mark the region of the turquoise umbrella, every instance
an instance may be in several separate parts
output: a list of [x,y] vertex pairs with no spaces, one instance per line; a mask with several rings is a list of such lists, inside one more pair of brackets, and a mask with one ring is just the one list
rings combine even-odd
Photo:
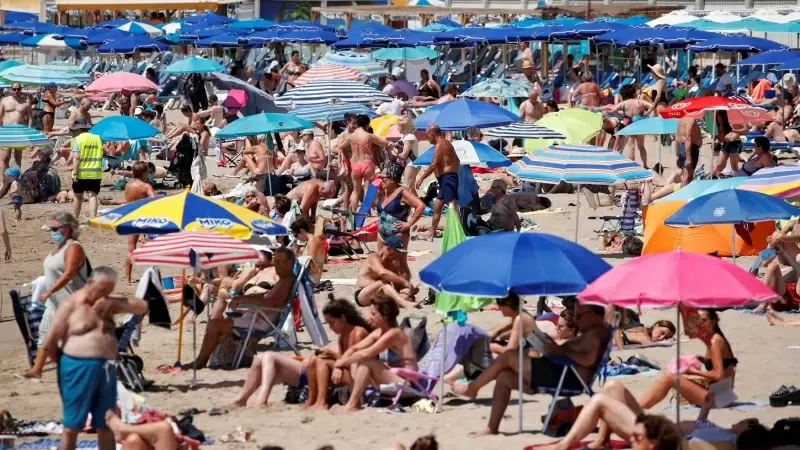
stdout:
[[151,138],[157,134],[159,130],[143,120],[134,117],[126,116],[111,116],[100,121],[90,129],[90,133],[97,135],[103,142],[121,142],[131,140],[138,140]]
[[167,67],[164,71],[164,73],[171,74],[182,74],[205,73],[223,72],[226,69],[221,65],[213,61],[200,57],[191,57],[176,62]]
[[533,86],[531,83],[514,78],[516,79],[492,79],[476,84],[461,95],[463,97],[488,97],[492,98],[511,97],[528,97]]
[[627,126],[622,130],[615,134],[625,136],[644,135],[652,135],[675,134],[677,130],[678,119],[665,119],[661,117],[652,117],[636,121]]
[[429,48],[420,46],[422,47],[398,48],[385,48],[374,51],[370,54],[372,58],[378,60],[417,60],[438,58],[439,52]]
[[7,60],[5,61],[0,62],[0,72],[4,71],[7,69],[14,67],[23,65],[24,64],[15,60]]
[[313,124],[306,120],[290,114],[276,113],[264,113],[245,117],[233,122],[217,132],[216,138],[236,138],[257,135],[261,135],[280,132],[295,131],[311,128],[313,128]]
[[23,125],[11,124],[13,125],[0,126],[0,148],[26,148],[32,146],[44,146],[50,144],[52,141],[39,131]]

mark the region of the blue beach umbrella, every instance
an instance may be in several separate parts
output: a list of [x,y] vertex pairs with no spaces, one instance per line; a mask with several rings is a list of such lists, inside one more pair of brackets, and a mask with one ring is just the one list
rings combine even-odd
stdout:
[[168,51],[170,47],[166,44],[147,37],[142,35],[133,35],[128,37],[107,42],[96,49],[96,53],[109,53],[126,54],[133,53],[137,51]]
[[131,36],[131,34],[127,32],[111,29],[113,30],[107,30],[103,33],[91,36],[85,40],[86,44],[90,46],[100,46],[109,42]]
[[192,42],[195,46],[200,48],[221,47],[251,47],[254,45],[249,42],[249,38],[246,36],[240,36],[229,34],[221,34],[208,37]]
[[10,68],[20,66],[24,64],[20,62],[15,60],[6,60],[1,62],[0,63],[0,73]]
[[440,104],[430,108],[417,118],[415,122],[417,129],[424,130],[435,124],[443,131],[460,131],[475,127],[486,128],[502,126],[521,121],[518,116],[501,107],[486,102],[464,99],[460,99]]
[[270,29],[270,30],[253,33],[250,38],[253,42],[276,43],[320,44],[331,44],[339,41],[339,37],[334,33],[325,31],[305,29]]
[[761,38],[746,36],[725,36],[714,39],[710,39],[687,47],[687,50],[694,52],[707,52],[728,51],[739,52],[764,51],[789,50],[789,47],[771,40]]
[[152,137],[159,133],[159,130],[143,120],[129,116],[112,116],[101,120],[91,128],[90,132],[100,137],[103,142],[119,142],[133,140],[147,139]]
[[225,34],[241,36],[246,36],[249,32],[241,29],[237,29],[226,27],[208,27],[200,25],[201,26],[195,26],[185,30],[181,30],[179,36],[182,41],[192,41]]
[[627,126],[616,134],[619,135],[628,136],[639,135],[652,135],[675,134],[677,130],[678,119],[666,119],[659,117],[652,117],[634,122]]
[[629,25],[616,22],[582,22],[574,25],[565,26],[563,30],[555,31],[549,36],[553,39],[562,40],[574,40],[587,38],[622,29],[628,29]]
[[290,114],[276,113],[263,113],[238,119],[217,132],[216,137],[225,138],[234,138],[268,134],[272,133],[292,131],[299,131],[304,129],[313,128],[313,124],[306,120]]
[[318,61],[317,65],[333,64],[348,67],[358,71],[368,76],[380,76],[388,74],[386,68],[381,64],[368,56],[358,53],[350,51],[341,51],[339,52],[329,53],[325,55]]
[[653,177],[653,173],[643,168],[635,162],[610,149],[588,145],[557,145],[530,153],[509,168],[510,172],[523,179],[530,181],[557,184],[562,181],[574,184],[594,184],[609,185],[619,181],[644,181]]
[[194,56],[180,60],[168,66],[163,73],[172,74],[212,73],[225,71],[224,66],[205,58]]
[[796,58],[800,57],[800,51],[786,50],[778,50],[776,51],[770,51],[759,53],[744,59],[734,64],[739,66],[748,65],[761,65],[782,64]]
[[261,31],[269,29],[271,26],[275,25],[275,22],[259,18],[242,20],[234,22],[230,24],[230,28],[243,30],[248,31]]
[[364,105],[348,103],[349,104],[339,104],[312,106],[294,109],[288,113],[311,122],[316,122],[325,123],[343,120],[346,114],[366,115],[372,118],[376,115],[375,110]]
[[[468,165],[472,167],[479,167],[492,169],[502,167],[506,167],[511,166],[512,162],[492,147],[484,143],[462,140],[453,140],[452,144],[457,154],[462,165]],[[431,165],[433,160],[434,148],[432,147],[420,155],[411,165],[418,167]]]
[[700,196],[689,202],[678,210],[663,222],[668,225],[692,225],[752,223],[764,221],[789,219],[793,216],[800,216],[800,208],[796,207],[781,199],[763,193],[737,189],[726,189]]
[[26,148],[32,146],[44,146],[50,144],[52,141],[39,131],[23,125],[12,124],[10,125],[0,126],[0,148]]
[[393,99],[387,95],[370,86],[358,82],[350,81],[315,80],[287,92],[274,101],[277,106],[286,108],[328,105],[332,103],[374,103],[389,102]]
[[304,20],[296,20],[296,21],[277,23],[270,27],[271,30],[295,30],[320,31],[334,33],[336,32],[335,28]]
[[235,22],[235,19],[229,17],[216,14],[212,13],[207,13],[189,17],[184,19],[184,22],[190,24],[206,24],[210,26],[219,26]]
[[75,39],[57,39],[58,35],[52,34],[42,34],[29,37],[18,44],[24,47],[32,47],[45,50],[65,50],[69,49],[76,50],[81,50],[86,49],[86,45],[82,41]]
[[30,36],[20,33],[5,33],[0,35],[0,44],[5,45],[19,45],[24,40],[30,37]]
[[44,69],[37,66],[27,65],[19,65],[5,69],[0,74],[0,78],[13,82],[17,82],[30,86],[45,85],[53,83],[59,86],[78,86],[84,84],[84,81],[77,79],[68,72],[63,72],[56,70]]
[[138,35],[143,35],[153,37],[160,36],[163,32],[163,30],[155,26],[148,23],[135,21],[128,21],[128,22],[117,27],[116,28],[117,30],[126,32],[131,34]]

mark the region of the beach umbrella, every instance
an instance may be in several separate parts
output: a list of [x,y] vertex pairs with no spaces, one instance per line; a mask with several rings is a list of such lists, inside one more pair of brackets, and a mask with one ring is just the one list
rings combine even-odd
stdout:
[[537,139],[562,140],[566,138],[563,134],[540,125],[531,123],[517,122],[509,125],[488,129],[484,134],[495,137],[506,138],[520,138]]
[[693,52],[712,52],[723,51],[742,52],[765,51],[790,50],[790,47],[771,40],[756,37],[746,36],[725,36],[714,39],[710,39],[690,46],[686,49]]
[[742,108],[748,108],[752,106],[739,98],[733,98],[710,96],[698,97],[685,99],[661,109],[658,114],[664,118],[679,118],[689,113],[698,111],[711,110],[728,110]]
[[[775,120],[774,113],[763,108],[757,107],[745,107],[747,108],[728,109],[727,114],[729,123],[745,125],[752,124],[761,124],[774,121]],[[704,119],[704,111],[698,111],[687,114],[687,116],[702,120]]]
[[124,38],[130,36],[131,34],[123,31],[117,30],[110,30],[103,33],[92,36],[86,39],[86,44],[90,46],[99,46],[111,41]]
[[94,25],[94,28],[113,29],[130,22],[130,19],[124,18],[119,19],[115,19],[101,22]]
[[195,25],[198,24],[205,24],[213,26],[219,26],[235,22],[235,19],[229,17],[216,14],[212,13],[206,13],[188,17],[183,20],[186,23]]
[[[541,119],[536,122],[537,125],[545,127],[555,131],[565,136],[565,142],[568,144],[580,144],[587,141],[599,133],[602,128],[602,124],[603,118],[601,114],[577,108],[573,108],[545,114]],[[525,150],[530,150],[528,143],[534,143],[537,141],[527,140]]]
[[143,35],[147,36],[154,37],[161,35],[163,31],[159,28],[155,26],[148,23],[135,21],[128,21],[128,22],[117,27],[114,29],[136,35]]
[[367,115],[371,118],[376,116],[375,110],[366,106],[358,104],[332,104],[315,106],[311,106],[294,109],[288,113],[311,122],[318,122],[325,123],[344,120],[345,114]]
[[171,74],[182,74],[207,73],[223,72],[225,67],[213,61],[200,57],[194,56],[180,60],[169,65],[164,71],[164,73]]
[[[478,142],[463,140],[453,140],[452,144],[461,164],[473,167],[479,167],[492,169],[502,167],[506,167],[511,166],[512,162],[492,147],[486,144]],[[433,160],[434,148],[432,147],[419,155],[412,165],[416,167],[431,165]]]
[[180,40],[188,42],[215,36],[219,36],[225,34],[241,36],[248,36],[248,31],[226,27],[209,27],[202,25],[198,25],[181,31],[179,35]]
[[301,86],[312,81],[325,80],[352,81],[357,81],[365,77],[362,73],[352,68],[332,64],[317,66],[311,68],[296,79],[294,83],[295,86]]
[[349,81],[332,81],[322,80],[320,81],[313,81],[289,91],[275,100],[276,105],[282,107],[292,107],[318,105],[341,102],[346,103],[375,103],[388,102],[392,100],[389,96],[384,94],[372,87],[359,82]]
[[506,125],[521,121],[518,116],[499,106],[490,103],[464,99],[457,100],[440,104],[432,107],[416,118],[415,124],[418,129],[424,130],[435,124],[443,131],[459,131],[474,128],[488,128]]
[[[419,272],[421,282],[437,291],[465,295],[499,298],[512,293],[522,296],[575,295],[610,269],[610,265],[588,249],[559,237],[543,233],[525,232],[499,232],[480,236],[467,240],[445,252]],[[522,367],[524,334],[520,329],[519,361]],[[519,431],[522,431],[522,389],[520,389],[519,414]],[[522,369],[519,374],[522,387]]]
[[408,3],[409,6],[420,7],[447,7],[447,2],[442,0],[410,0]]
[[275,22],[259,18],[255,18],[253,19],[239,20],[234,22],[230,24],[230,28],[243,30],[250,31],[261,31],[269,29],[271,26],[275,25]]
[[313,124],[306,120],[290,114],[274,113],[263,113],[238,119],[217,132],[216,136],[223,138],[235,138],[291,131],[299,131],[305,129],[313,128]]
[[368,76],[381,76],[389,74],[385,67],[373,59],[365,55],[349,51],[339,51],[341,52],[329,53],[323,56],[316,64],[319,65],[333,64],[348,67],[356,70]]
[[20,62],[15,60],[6,60],[0,62],[0,73],[1,73],[6,70],[13,67],[21,66],[24,64]]
[[476,84],[460,95],[463,97],[489,97],[493,98],[510,97],[528,97],[534,86],[526,80],[518,78],[512,79],[501,78],[499,79],[492,79]]
[[86,45],[82,42],[76,39],[57,39],[55,34],[45,34],[41,35],[36,35],[20,41],[19,44],[24,47],[32,47],[44,50],[81,50],[86,48]]
[[24,85],[35,86],[40,85],[55,84],[59,86],[78,86],[84,84],[84,82],[72,76],[67,72],[62,72],[55,70],[45,69],[35,66],[34,65],[20,65],[8,68],[0,73],[0,78],[13,82],[18,82]]
[[143,76],[134,73],[126,72],[112,72],[105,74],[98,78],[86,87],[85,91],[88,93],[103,92],[119,92],[123,90],[150,92],[154,92],[159,90],[159,86]]
[[751,191],[758,192],[783,199],[788,199],[800,195],[800,165],[794,164],[788,164],[772,167],[762,168],[749,177],[744,178],[743,182],[736,188]]
[[246,36],[239,36],[226,33],[208,37],[198,40],[193,43],[196,47],[202,48],[213,47],[250,47],[252,46]]
[[121,142],[125,141],[147,139],[152,137],[159,133],[158,129],[141,119],[129,116],[122,115],[107,117],[101,120],[90,129],[90,132],[100,137],[101,141],[106,142]]
[[630,26],[625,24],[616,22],[594,21],[587,21],[567,26],[562,30],[555,31],[550,34],[550,38],[558,40],[577,40],[584,39],[617,30],[630,28]]
[[0,35],[0,44],[5,45],[20,45],[21,42],[30,37],[26,35],[21,33],[4,33]]
[[661,117],[651,117],[633,122],[622,130],[615,134],[625,136],[648,135],[676,134],[678,119],[665,119]]
[[107,42],[96,49],[96,52],[100,54],[107,53],[127,54],[139,51],[167,51],[170,49],[169,45],[142,35],[133,35],[131,36]]
[[304,30],[300,29],[296,30],[288,29],[281,30],[269,29],[271,30],[257,32],[250,35],[250,40],[254,42],[273,43],[317,44],[324,44],[329,45],[339,41],[339,37],[335,33],[331,32],[312,30]]
[[46,146],[53,142],[38,130],[22,125],[12,124],[10,125],[0,126],[0,148],[25,148],[33,146]]
[[294,20],[296,21],[276,23],[269,28],[272,30],[290,30],[313,31],[320,31],[334,33],[336,32],[335,28],[329,26],[323,25],[305,20]]
[[373,51],[370,55],[374,60],[418,60],[438,58],[439,52],[429,48],[420,46],[421,47],[395,48],[386,48]]
[[239,239],[247,239],[253,234],[286,235],[287,229],[268,218],[236,204],[191,193],[187,190],[173,195],[148,198],[117,207],[89,221],[89,225],[96,228],[114,230],[121,235],[144,234],[165,234],[183,231],[207,231],[223,234]]

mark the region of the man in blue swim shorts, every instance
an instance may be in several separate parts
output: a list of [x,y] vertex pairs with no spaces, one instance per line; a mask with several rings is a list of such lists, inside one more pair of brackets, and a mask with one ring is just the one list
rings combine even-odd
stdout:
[[417,179],[415,189],[419,190],[423,181],[432,173],[436,175],[439,189],[437,197],[434,202],[434,209],[431,226],[430,237],[431,242],[435,237],[437,232],[443,206],[448,204],[458,212],[458,198],[459,174],[461,162],[452,144],[444,137],[444,133],[436,124],[427,129],[426,135],[429,141],[435,147],[432,164],[425,169]]
[[85,428],[89,413],[92,413],[92,426],[96,429],[99,450],[115,450],[115,439],[105,420],[106,411],[116,411],[117,390],[115,361],[118,353],[118,345],[113,318],[115,314],[128,314],[142,315],[148,310],[146,301],[136,298],[126,298],[112,295],[117,279],[116,271],[107,267],[97,267],[93,271],[86,285],[65,300],[57,311],[43,347],[52,360],[58,361],[58,383],[64,411],[63,423],[64,427],[59,450],[74,450],[79,432]]

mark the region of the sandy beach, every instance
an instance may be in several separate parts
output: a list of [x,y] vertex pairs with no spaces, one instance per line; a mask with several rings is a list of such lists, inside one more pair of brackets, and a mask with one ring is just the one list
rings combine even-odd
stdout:
[[[325,412],[310,412],[282,403],[285,387],[274,389],[268,409],[231,409],[226,415],[211,417],[206,413],[195,416],[194,424],[216,443],[212,448],[255,449],[269,444],[291,449],[313,449],[328,443],[339,449],[382,449],[400,441],[408,446],[421,434],[434,433],[443,448],[521,449],[530,444],[549,442],[553,439],[538,433],[550,398],[542,395],[524,397],[524,434],[517,434],[517,400],[508,407],[500,435],[474,440],[468,433],[485,428],[493,389],[489,384],[475,401],[446,397],[443,411],[437,414],[415,413],[390,414],[372,407],[342,417]],[[41,275],[43,258],[53,249],[47,232],[39,229],[52,213],[72,209],[71,205],[52,204],[24,205],[22,222],[11,220],[11,208],[3,198],[1,207],[5,211],[14,252],[11,264],[0,264],[0,289],[2,293],[2,321],[0,325],[0,406],[19,420],[61,420],[61,408],[54,365],[49,364],[40,383],[18,377],[27,367],[23,343],[13,318],[7,292]],[[781,385],[797,385],[800,371],[800,346],[795,329],[769,326],[765,317],[738,311],[721,312],[721,326],[739,362],[734,389],[742,402],[755,402],[752,406],[714,410],[709,418],[722,427],[752,416],[770,425],[780,418],[797,416],[800,408],[769,408],[767,396]],[[205,410],[230,404],[240,388],[248,369],[228,370],[203,370],[198,372],[199,386],[190,389],[191,371],[165,375],[154,372],[157,365],[174,363],[179,332],[144,326],[141,344],[135,351],[145,360],[145,376],[155,381],[155,389],[144,393],[148,406],[172,414],[189,407]],[[80,238],[93,266],[108,265],[123,272],[127,240],[108,231],[82,228]],[[549,195],[557,212],[531,215],[539,230],[573,240],[575,229],[576,195]],[[602,207],[593,212],[581,195],[578,243],[596,252],[601,246],[594,231],[601,224],[588,216],[619,214],[619,208]],[[439,255],[441,243],[415,240],[409,249],[417,255],[410,266],[415,273]],[[613,355],[625,359],[638,352],[665,366],[675,355],[675,347],[616,351]],[[358,263],[327,265],[323,279],[356,279]],[[400,315],[427,316],[430,340],[438,334],[440,317],[428,305],[420,310],[403,310]],[[674,157],[667,148],[660,155],[658,142],[647,138],[649,164],[662,160],[668,170],[675,166]],[[253,441],[241,444],[221,444],[218,437],[233,432],[238,425],[253,430]],[[469,322],[488,329],[504,320],[499,312],[489,310],[469,315]],[[636,394],[640,394],[656,380],[654,376],[636,375],[620,380]],[[676,310],[642,310],[645,325],[660,319],[675,320]],[[222,190],[233,187],[238,180],[214,177],[231,169],[218,169],[211,158],[208,169]],[[191,360],[192,326],[186,326],[183,338],[183,362]],[[695,340],[680,343],[683,354],[704,353],[703,343]],[[334,295],[352,300],[353,286],[335,285]],[[664,401],[652,410],[674,418],[674,407]],[[310,341],[306,334],[299,336],[304,355],[310,354]],[[120,293],[132,294],[135,286],[123,281],[117,286]],[[197,324],[198,345],[206,326],[204,314]],[[710,148],[706,144],[702,150],[702,163],[709,167]],[[682,419],[695,419],[698,409],[683,409]],[[100,195],[120,199],[123,193],[104,190]],[[753,257],[736,259],[739,266],[750,267]],[[326,294],[316,294],[317,307],[325,305]],[[69,173],[60,165],[59,170],[66,184]],[[587,396],[575,397],[576,404],[586,403]],[[106,175],[103,186],[110,186],[115,181]],[[625,259],[605,258],[614,266]],[[177,307],[172,306],[172,318],[177,317]],[[485,186],[489,176],[483,175],[481,184]],[[144,268],[135,268],[135,278]]]

